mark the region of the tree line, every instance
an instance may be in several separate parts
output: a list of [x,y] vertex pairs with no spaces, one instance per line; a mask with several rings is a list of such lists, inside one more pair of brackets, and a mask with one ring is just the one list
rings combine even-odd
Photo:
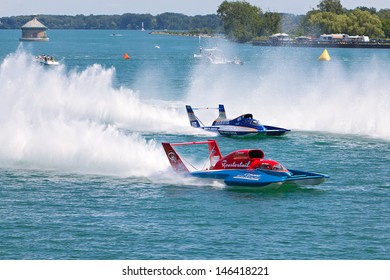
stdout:
[[[150,14],[140,14],[127,13],[120,15],[77,15],[73,16],[63,15],[36,15],[39,21],[50,29],[95,29],[130,30],[141,29],[142,23],[145,30],[200,30],[207,33],[217,32],[221,32],[223,27],[222,21],[216,14],[206,15],[189,16],[177,13],[165,13],[154,16]],[[10,17],[4,17],[0,18],[0,29],[18,29],[27,22],[33,18],[33,16],[14,16]]]
[[268,36],[274,33],[284,32],[299,36],[305,35],[317,37],[322,34],[342,33],[352,35],[365,35],[370,37],[379,38],[390,37],[390,9],[383,9],[377,12],[375,8],[359,7],[352,10],[348,10],[344,8],[339,0],[323,0],[317,5],[317,9],[314,9],[301,16],[268,12],[264,13],[261,8],[251,5],[245,1],[236,1],[232,2],[224,1],[218,8],[217,13],[224,23],[224,34],[230,38],[239,42],[245,42],[259,39],[263,36]]
[[[378,11],[372,7],[358,7],[352,10],[345,9],[339,0],[321,0],[316,8],[303,15],[297,15],[281,13],[267,12],[263,13],[262,8],[251,5],[245,1],[223,1],[217,9],[217,14],[190,16],[177,13],[165,13],[154,16],[150,14],[139,14],[127,13],[120,15],[78,15],[74,16],[60,15],[41,15],[37,16],[39,20],[50,29],[110,29],[114,30],[133,29],[140,29],[143,23],[145,30],[186,30],[193,34],[202,33],[212,34],[223,33],[229,38],[238,42],[247,42],[263,38],[275,33],[285,32],[297,36],[307,35],[317,37],[321,34],[344,33],[351,35],[364,35],[376,38],[390,38],[390,9],[382,9]],[[0,17],[0,29],[17,29],[33,18],[33,16]]]

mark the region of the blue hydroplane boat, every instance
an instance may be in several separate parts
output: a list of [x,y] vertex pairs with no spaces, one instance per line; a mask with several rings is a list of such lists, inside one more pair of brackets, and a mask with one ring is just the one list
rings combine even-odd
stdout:
[[194,112],[194,110],[209,109],[217,109],[215,108],[193,108],[189,105],[186,105],[186,108],[191,127],[200,128],[205,130],[218,133],[224,136],[279,136],[284,134],[290,131],[289,129],[266,125],[262,125],[257,119],[254,119],[252,114],[244,114],[236,118],[232,119],[227,119],[224,105],[219,104],[218,111],[219,109],[219,115],[217,119],[213,122],[211,126],[205,126],[197,117]]

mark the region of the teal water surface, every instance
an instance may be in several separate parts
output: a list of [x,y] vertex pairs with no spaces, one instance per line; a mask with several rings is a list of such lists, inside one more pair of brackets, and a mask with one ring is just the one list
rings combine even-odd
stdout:
[[[390,130],[388,126],[390,102],[389,51],[366,49],[328,49],[332,60],[325,63],[317,61],[322,49],[259,47],[232,43],[226,40],[201,38],[202,47],[219,46],[228,57],[238,56],[245,65],[211,65],[197,61],[192,55],[198,51],[199,38],[155,35],[139,31],[100,31],[49,30],[50,41],[46,43],[19,43],[20,30],[1,30],[0,35],[0,259],[340,259],[388,259],[390,251],[390,178],[388,170],[390,162]],[[223,154],[242,148],[261,148],[267,157],[277,160],[288,168],[325,173],[331,177],[319,186],[296,187],[284,186],[276,189],[253,191],[228,190],[220,183],[179,177],[171,171],[160,142],[196,141],[216,138]],[[190,128],[185,110],[186,103],[198,107],[215,107],[221,103],[225,105],[228,117],[252,112],[262,123],[290,128],[292,133],[278,138],[225,138]],[[34,62],[34,56],[42,54],[52,55],[62,63],[59,67],[44,67]],[[199,152],[183,151],[186,156],[202,167],[204,160]],[[213,109],[198,112],[206,125],[217,116]],[[130,60],[122,59],[125,52],[132,56]]]

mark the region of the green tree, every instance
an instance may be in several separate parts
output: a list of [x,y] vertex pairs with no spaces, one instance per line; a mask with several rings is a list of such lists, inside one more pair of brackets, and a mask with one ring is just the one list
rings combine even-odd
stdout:
[[246,42],[251,40],[262,32],[262,22],[261,18],[262,12],[260,8],[251,5],[245,1],[238,1],[232,2],[224,1],[218,8],[217,12],[218,16],[222,19],[224,26],[225,35],[234,40],[241,42]]
[[376,8],[372,7],[369,8],[364,6],[360,6],[355,9],[359,9],[363,11],[368,11],[372,14],[377,14],[377,12]]
[[372,37],[384,37],[385,35],[382,29],[382,23],[380,19],[376,14],[372,14],[368,11],[363,11],[359,9],[354,9],[349,15],[348,21],[349,19],[348,29],[347,33],[350,35],[366,35]]
[[379,17],[382,23],[382,29],[384,32],[386,38],[390,38],[390,9],[381,9],[377,14]]
[[344,10],[338,0],[323,0],[318,6],[319,10],[314,10],[307,13],[306,18],[304,22],[306,31],[310,31],[310,34],[315,35],[319,35],[325,33],[329,34],[334,33],[345,33],[351,35],[364,35],[372,37],[384,37],[385,35],[384,29],[382,29],[382,24],[387,22],[377,16],[375,8],[367,8],[363,7],[364,10],[357,8],[351,11]]
[[381,20],[384,19],[390,19],[390,9],[381,9],[377,14]]
[[164,13],[156,16],[157,20],[157,29],[182,30],[188,30],[189,28],[189,17],[183,14],[173,13]]
[[320,11],[323,12],[328,12],[337,14],[341,14],[344,13],[344,9],[341,4],[340,1],[341,0],[322,0],[317,6]]
[[263,29],[264,35],[270,35],[276,33],[280,33],[282,29],[282,17],[279,13],[267,12],[266,12],[263,17]]
[[390,19],[386,19],[382,20],[382,29],[386,38],[390,38]]
[[316,36],[326,33],[326,34],[337,33],[346,33],[348,26],[348,15],[340,15],[330,12],[319,12],[310,14],[307,20],[307,24],[309,29],[313,31]]

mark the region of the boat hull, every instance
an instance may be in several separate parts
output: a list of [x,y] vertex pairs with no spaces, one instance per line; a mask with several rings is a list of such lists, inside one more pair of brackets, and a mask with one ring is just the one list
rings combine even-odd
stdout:
[[291,130],[288,129],[280,128],[281,127],[276,127],[272,126],[264,125],[266,131],[266,135],[269,136],[279,136],[283,135]]
[[51,66],[57,66],[60,64],[56,61],[41,61],[40,63],[44,65]]
[[271,126],[264,126],[265,129],[263,130],[258,129],[250,127],[239,126],[227,125],[222,125],[220,126],[213,126],[203,127],[203,129],[209,131],[218,133],[223,136],[241,136],[252,137],[279,136],[283,135],[286,133],[290,131],[290,130],[282,128]]
[[292,175],[286,178],[286,179],[284,183],[287,184],[291,184],[300,186],[311,185],[317,185],[322,183],[328,179],[330,177],[327,175],[318,173],[308,172],[296,170],[288,170],[290,171]]
[[285,172],[267,171],[258,169],[254,170],[227,169],[225,170],[208,170],[191,172],[190,174],[195,177],[201,178],[214,179],[223,181],[226,186],[242,187],[249,188],[262,188],[268,186],[293,185],[299,186],[316,185],[323,183],[329,176],[324,174],[294,170],[289,170],[290,174],[286,174]]

